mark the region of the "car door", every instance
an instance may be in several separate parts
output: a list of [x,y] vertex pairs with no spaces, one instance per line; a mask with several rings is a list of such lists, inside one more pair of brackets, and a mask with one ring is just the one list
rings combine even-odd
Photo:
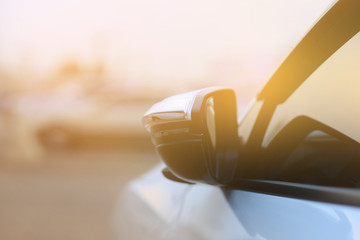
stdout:
[[248,152],[244,155],[242,177],[239,181],[239,190],[224,189],[224,194],[241,224],[251,236],[258,236],[262,239],[359,239],[360,213],[360,154],[360,129],[358,124],[360,120],[359,104],[360,100],[360,63],[359,2],[340,1],[329,11],[294,50],[259,95],[253,107],[245,117],[240,125],[239,133]]

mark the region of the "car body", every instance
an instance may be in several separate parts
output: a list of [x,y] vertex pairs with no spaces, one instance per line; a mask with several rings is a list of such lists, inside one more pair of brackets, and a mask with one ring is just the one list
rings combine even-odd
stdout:
[[[117,210],[116,221],[120,236],[127,229],[135,229],[129,233],[132,239],[315,239],[360,239],[360,154],[360,129],[358,125],[360,121],[359,95],[360,83],[360,1],[337,1],[314,26],[285,60],[258,95],[251,107],[239,121],[237,134],[239,138],[236,172],[231,179],[222,180],[213,174],[208,162],[204,164],[207,171],[199,170],[197,176],[184,174],[170,163],[171,153],[163,153],[161,148],[164,142],[156,142],[153,126],[163,129],[170,124],[168,118],[165,126],[157,125],[160,107],[146,115],[148,121],[153,121],[149,127],[155,145],[167,166],[160,165],[145,175],[129,184],[122,197]],[[186,153],[187,149],[183,144],[175,154],[182,156],[181,151]],[[163,167],[167,169],[162,177],[161,172]],[[220,169],[215,165],[215,172]],[[161,114],[171,112],[167,110]],[[173,180],[169,181],[164,176]]]

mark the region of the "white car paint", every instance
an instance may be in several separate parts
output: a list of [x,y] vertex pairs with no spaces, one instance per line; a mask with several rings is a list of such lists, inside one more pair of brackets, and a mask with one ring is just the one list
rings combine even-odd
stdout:
[[149,172],[132,182],[124,189],[118,202],[114,220],[115,228],[119,239],[142,239],[161,240],[166,239],[181,240],[185,239],[190,240],[200,239],[213,240],[233,240],[237,239],[256,240],[301,240],[305,239],[312,240],[324,239],[329,240],[345,240],[360,239],[360,208],[342,205],[295,199],[238,190],[228,190],[227,199],[221,189],[215,186],[196,184],[191,185],[174,182],[162,177],[161,170],[165,165],[160,164]]

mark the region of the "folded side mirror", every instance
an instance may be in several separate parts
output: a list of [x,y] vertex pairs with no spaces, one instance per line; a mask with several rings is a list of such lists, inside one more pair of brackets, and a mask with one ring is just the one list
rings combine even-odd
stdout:
[[196,91],[170,97],[156,104],[147,112],[143,118],[144,125],[151,134],[152,140],[158,152],[168,168],[164,173],[168,178],[176,180],[194,183],[199,182],[218,185],[230,183],[233,179],[238,165],[238,145],[237,122],[237,114],[235,94],[233,90],[224,88],[207,88]]

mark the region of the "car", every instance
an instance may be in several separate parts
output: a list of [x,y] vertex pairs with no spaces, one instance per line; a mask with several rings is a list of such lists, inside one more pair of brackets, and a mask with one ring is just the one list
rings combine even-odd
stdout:
[[151,135],[152,141],[163,162],[146,174],[130,183],[123,193],[115,215],[116,228],[122,240],[126,231],[127,239],[263,239],[271,240],[292,239],[360,239],[360,104],[360,1],[339,0],[327,11],[286,58],[259,93],[250,108],[241,118],[237,117],[235,93],[231,88],[212,87],[170,97],[154,105],[144,116],[143,123]]
[[57,109],[56,114],[49,114],[45,115],[43,120],[37,130],[37,137],[44,148],[49,149],[53,148],[58,149],[99,149],[104,148],[106,149],[127,147],[135,143],[141,144],[145,146],[149,144],[145,140],[145,131],[140,127],[141,123],[132,121],[140,116],[143,110],[142,104],[136,103],[121,103],[102,105],[98,103],[84,100],[87,108],[80,109],[81,104],[72,104],[63,109]]

